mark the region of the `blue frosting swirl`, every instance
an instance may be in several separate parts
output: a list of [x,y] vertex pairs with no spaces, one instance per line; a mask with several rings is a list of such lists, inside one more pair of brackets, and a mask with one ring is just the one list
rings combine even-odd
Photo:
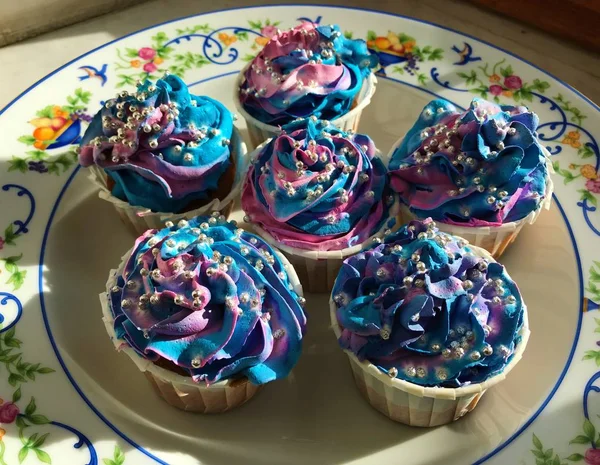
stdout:
[[275,125],[285,124],[296,118],[314,116],[319,118],[333,120],[347,113],[351,108],[363,85],[364,80],[378,63],[377,57],[368,51],[365,41],[346,38],[337,25],[321,26],[305,22],[290,30],[281,32],[272,37],[245,72],[239,95],[243,107],[252,116],[264,123]]
[[462,239],[438,231],[432,220],[413,221],[385,239],[384,243],[346,259],[335,282],[332,296],[337,306],[336,316],[342,331],[339,341],[342,348],[353,352],[361,360],[368,360],[390,376],[424,386],[457,387],[481,382],[501,372],[512,358],[517,344],[521,341],[520,330],[524,321],[525,306],[518,288],[503,266],[482,256]]
[[176,76],[170,75],[153,84],[149,81],[139,84],[136,93],[120,92],[116,98],[107,100],[104,106],[94,117],[82,138],[79,159],[82,166],[99,165],[115,183],[111,194],[133,206],[145,207],[157,212],[180,212],[190,208],[192,204],[213,198],[231,162],[229,145],[233,130],[232,114],[221,103],[211,98],[192,95],[183,81]]
[[346,133],[327,122],[312,117],[284,125],[282,133],[263,147],[248,173],[242,196],[242,207],[252,221],[258,224],[283,244],[293,247],[312,250],[340,250],[362,243],[382,228],[387,221],[390,228],[396,223],[388,214],[396,199],[387,184],[387,171],[384,164],[377,155],[374,143],[367,135]]
[[498,105],[475,97],[467,111],[461,113],[450,103],[441,99],[430,102],[394,152],[389,165],[391,185],[416,216],[422,218],[430,217],[445,223],[472,226],[495,226],[522,219],[532,212],[540,208],[545,197],[548,178],[547,160],[543,149],[537,138],[538,116],[523,106]]
[[283,264],[275,251],[259,237],[237,228],[216,212],[212,217],[200,217],[158,230],[150,230],[138,239],[108,296],[117,337],[133,348],[140,356],[154,362],[165,362],[185,371],[196,381],[203,381],[208,384],[227,379],[246,377],[255,385],[286,377],[300,356],[306,320],[302,307],[304,300],[293,288]]

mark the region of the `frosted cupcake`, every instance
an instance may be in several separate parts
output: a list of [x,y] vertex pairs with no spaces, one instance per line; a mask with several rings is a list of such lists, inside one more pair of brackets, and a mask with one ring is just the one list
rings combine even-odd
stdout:
[[122,92],[114,99],[109,99],[93,119],[82,139],[79,156],[80,165],[91,168],[91,179],[101,188],[101,198],[111,201],[126,223],[139,233],[149,228],[159,228],[166,219],[177,220],[216,210],[228,215],[238,194],[247,167],[245,146],[234,127],[231,113],[220,103],[210,98],[192,95],[183,81],[175,76],[167,76],[153,84],[149,81],[139,84],[135,93]]
[[302,308],[304,301],[300,284],[294,271],[285,258],[261,239],[238,228],[217,212],[210,217],[199,217],[190,221],[182,220],[175,226],[168,223],[166,229],[146,231],[126,255],[118,269],[110,272],[106,293],[100,295],[106,328],[116,348],[127,353],[145,374],[160,396],[173,406],[186,410],[209,413],[222,412],[242,404],[252,397],[263,384],[286,377],[300,356],[306,321]]
[[456,420],[473,409],[486,389],[500,382],[522,357],[529,335],[526,307],[517,286],[506,272],[485,250],[468,244],[465,240],[440,232],[431,220],[413,221],[385,239],[384,243],[346,259],[333,288],[331,304],[331,320],[340,344],[348,355],[356,383],[363,396],[377,409],[394,420],[414,426],[436,426]]
[[324,121],[309,118],[286,125],[280,135],[259,146],[251,156],[254,161],[249,170],[242,192],[242,207],[249,221],[266,241],[279,247],[296,267],[305,288],[312,292],[329,291],[344,258],[361,250],[367,244],[379,239],[395,225],[398,206],[394,196],[388,188],[385,163],[379,158],[373,141],[366,135],[347,133]]
[[254,147],[279,133],[281,126],[295,119],[313,116],[330,120],[337,126],[345,130],[357,129],[361,111],[369,102],[375,90],[376,80],[372,70],[378,63],[376,56],[371,54],[363,40],[354,40],[344,37],[337,25],[321,26],[308,22],[304,22],[296,27],[273,35],[263,49],[241,72],[238,78],[234,99],[239,111],[246,120],[251,140]]
[[403,223],[414,217],[434,219],[441,230],[463,237],[498,257],[515,238],[523,226],[536,220],[542,208],[549,208],[553,187],[549,174],[550,169],[549,154],[537,138],[538,116],[523,106],[497,105],[476,97],[466,112],[460,112],[450,103],[444,100],[434,100],[425,107],[415,124],[391,151],[389,169],[392,188],[399,193],[401,200],[409,207],[403,209]]

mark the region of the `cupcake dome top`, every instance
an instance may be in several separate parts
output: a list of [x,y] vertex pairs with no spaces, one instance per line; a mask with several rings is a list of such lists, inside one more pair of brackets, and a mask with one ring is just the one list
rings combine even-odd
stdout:
[[169,364],[185,371],[196,381],[209,384],[222,380],[246,376],[253,384],[262,384],[286,376],[299,358],[306,321],[302,307],[304,300],[294,289],[284,266],[275,251],[261,239],[236,227],[216,212],[210,217],[198,217],[188,222],[184,220],[160,230],[150,230],[138,239],[108,296],[116,337],[147,360]]
[[250,221],[262,227],[280,243],[294,248],[312,250],[340,250],[362,243],[384,226],[395,198],[388,189],[385,164],[377,157],[374,142],[366,135],[346,133],[327,122],[313,118],[297,121],[284,126],[282,133],[257,150],[256,158],[247,175],[242,194],[242,206]]
[[389,167],[391,184],[413,213],[420,218],[432,217],[435,221],[466,226],[496,226],[521,219],[540,208],[545,195],[548,172],[545,152],[537,139],[538,116],[523,106],[498,105],[475,97],[466,112],[459,112],[451,103],[440,99],[430,102],[423,110],[418,119],[392,154]]
[[281,125],[300,117],[316,116],[320,118],[332,120],[348,112],[360,90],[364,79],[377,64],[377,58],[368,51],[366,44],[363,40],[354,40],[344,37],[337,25],[321,26],[308,22],[304,22],[292,29],[276,33],[254,59],[246,70],[239,91],[240,102],[249,114],[264,123],[275,125]]
[[336,316],[342,332],[339,340],[341,347],[352,352],[361,360],[367,360],[391,376],[423,386],[458,387],[481,382],[501,372],[511,359],[520,338],[519,331],[523,325],[525,306],[518,288],[501,265],[482,256],[462,239],[438,231],[433,220],[413,221],[385,239],[384,243],[345,260],[334,286],[332,295],[337,308]]
[[81,142],[79,160],[82,166],[98,165],[114,180],[113,195],[135,206],[142,206],[158,212],[178,212],[184,210],[190,202],[207,199],[210,191],[216,190],[220,177],[230,165],[230,143],[233,127],[232,115],[222,104],[210,98],[191,95],[183,80],[170,74],[154,84],[149,81],[139,84],[134,94],[123,90],[115,98],[107,100],[104,106],[94,117]]

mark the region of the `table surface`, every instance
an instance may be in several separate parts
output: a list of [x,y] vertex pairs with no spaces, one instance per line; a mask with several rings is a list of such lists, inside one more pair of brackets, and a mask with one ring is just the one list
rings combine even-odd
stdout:
[[472,35],[508,50],[544,69],[576,88],[596,103],[600,105],[600,55],[583,49],[578,46],[559,38],[460,0],[331,0],[287,2],[282,0],[249,2],[242,0],[153,0],[113,14],[106,15],[67,27],[0,49],[0,62],[3,66],[4,77],[0,89],[0,109],[36,81],[63,64],[93,48],[142,28],[178,17],[254,3],[264,5],[275,3],[326,3],[332,5],[364,7],[410,16],[440,24]]

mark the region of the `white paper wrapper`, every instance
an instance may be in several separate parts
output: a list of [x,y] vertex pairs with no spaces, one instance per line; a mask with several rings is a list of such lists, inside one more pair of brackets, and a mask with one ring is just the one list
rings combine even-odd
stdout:
[[[221,413],[243,404],[255,395],[262,387],[251,383],[247,378],[220,381],[208,386],[204,384],[194,382],[191,377],[184,376],[165,369],[138,355],[139,354],[122,340],[117,339],[114,329],[114,322],[107,296],[115,282],[118,275],[120,275],[132,250],[131,248],[123,257],[118,269],[110,271],[105,291],[99,295],[102,309],[104,325],[117,351],[126,353],[136,365],[144,374],[159,396],[163,398],[168,404],[186,411],[201,413]],[[303,290],[297,275],[295,271],[282,253],[274,251],[282,261],[294,290],[298,295],[303,296]]]
[[[251,64],[250,62],[240,73],[237,78],[233,98],[237,111],[246,121],[252,148],[256,147],[266,140],[275,136],[281,132],[280,127],[263,123],[249,114],[243,107],[239,99],[238,90],[244,79],[245,72]],[[361,114],[364,108],[369,104],[376,89],[377,79],[373,72],[368,77],[364,79],[363,84],[352,109],[344,115],[331,121],[332,124],[345,131],[352,130],[356,131],[358,128]]]
[[228,217],[232,210],[235,202],[239,195],[248,167],[247,149],[238,130],[234,126],[231,142],[231,156],[235,163],[236,170],[231,192],[223,199],[213,199],[208,203],[198,208],[182,213],[153,212],[147,208],[134,206],[113,196],[107,186],[107,176],[103,169],[96,165],[92,165],[89,169],[89,179],[99,187],[99,197],[111,203],[125,224],[130,230],[139,235],[149,229],[160,229],[164,227],[165,221],[169,220],[175,223],[181,219],[190,219],[197,216],[217,211]]
[[[514,241],[521,230],[527,224],[532,224],[536,221],[542,210],[549,210],[552,202],[552,196],[554,189],[553,182],[550,175],[554,173],[553,167],[550,159],[551,155],[543,146],[542,149],[546,157],[546,164],[548,171],[548,175],[546,179],[546,184],[545,197],[540,208],[532,212],[522,219],[514,222],[505,223],[499,226],[489,227],[471,227],[446,224],[440,221],[436,221],[436,225],[441,231],[464,238],[474,245],[485,249],[491,253],[494,258],[499,258],[507,248]],[[399,220],[400,225],[406,224],[410,221],[417,218],[409,209],[406,205],[402,205],[400,209]],[[388,159],[391,160],[393,153],[403,140],[399,139],[393,146],[388,155]]]
[[[521,339],[510,362],[505,368],[503,372],[480,383],[458,388],[425,387],[396,378],[392,378],[368,361],[361,361],[350,351],[344,351],[348,356],[354,379],[359,390],[363,396],[372,406],[391,419],[411,426],[430,427],[451,423],[474,409],[485,391],[503,380],[523,356],[530,334],[526,308],[524,307],[524,322],[520,331]],[[330,316],[333,330],[338,340],[341,334],[336,315],[337,307],[331,296],[330,301]],[[485,250],[473,247],[479,255],[494,260]]]

